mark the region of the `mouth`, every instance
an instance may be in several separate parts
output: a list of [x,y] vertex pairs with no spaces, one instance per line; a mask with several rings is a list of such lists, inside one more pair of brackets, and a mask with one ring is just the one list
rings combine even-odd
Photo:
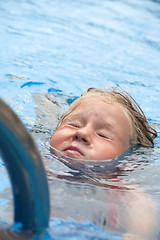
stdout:
[[76,158],[83,158],[84,155],[83,154],[80,150],[80,149],[76,147],[71,146],[65,149],[64,150],[65,155]]

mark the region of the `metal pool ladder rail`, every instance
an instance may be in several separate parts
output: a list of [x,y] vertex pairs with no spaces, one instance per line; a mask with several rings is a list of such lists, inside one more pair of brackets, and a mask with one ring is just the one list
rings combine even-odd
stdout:
[[[7,226],[8,230],[1,228],[0,233],[0,239],[31,239],[34,235],[43,233],[47,229],[49,220],[49,194],[47,178],[45,172],[45,171],[40,155],[34,142],[27,130],[23,124],[11,108],[0,98],[0,152],[5,164],[8,171],[11,182],[13,192],[14,202],[14,226]],[[22,226],[17,230],[15,230],[19,225]],[[21,233],[23,233],[23,237],[21,238]]]

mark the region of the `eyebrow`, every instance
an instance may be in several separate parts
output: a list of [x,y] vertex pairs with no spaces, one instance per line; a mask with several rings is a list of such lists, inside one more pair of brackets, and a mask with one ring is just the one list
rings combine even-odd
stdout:
[[101,126],[100,129],[106,129],[112,132],[114,135],[119,136],[116,130],[115,129],[113,124],[109,123],[108,123],[104,120],[102,124],[102,128]]
[[[64,118],[63,121],[70,120],[71,121],[71,120],[79,120],[79,117],[83,117],[80,114],[75,114],[75,115],[69,115]],[[78,118],[77,117],[78,117]],[[77,118],[77,119],[76,119]]]

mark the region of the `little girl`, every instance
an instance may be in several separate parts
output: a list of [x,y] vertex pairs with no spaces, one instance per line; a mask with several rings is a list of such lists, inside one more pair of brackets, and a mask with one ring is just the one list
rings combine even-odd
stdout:
[[139,105],[136,102],[128,93],[116,87],[112,87],[108,88],[90,88],[87,93],[84,94],[79,98],[73,102],[62,118],[56,130],[51,138],[51,146],[60,151],[63,155],[78,159],[89,160],[102,160],[111,159],[122,154],[124,152],[130,147],[137,144],[141,144],[142,146],[151,147],[153,146],[153,139],[157,136],[157,132],[151,127]]
[[[71,157],[67,159],[67,166],[72,166],[79,170],[83,168],[83,164],[76,166],[77,162],[84,162],[82,161],[76,161],[68,162],[73,158],[82,160],[104,160],[111,159],[122,154],[124,152],[129,148],[137,144],[148,147],[152,147],[154,138],[157,136],[157,132],[151,127],[140,107],[130,95],[121,89],[114,87],[104,89],[94,88],[89,89],[87,93],[84,94],[79,98],[73,102],[62,118],[56,130],[52,136],[50,144],[64,155]],[[137,186],[132,186],[131,190],[124,185],[122,179],[118,176],[114,175],[114,181],[117,181],[115,185],[111,183],[110,191],[108,183],[102,186],[108,188],[108,190],[104,192],[106,195],[103,211],[104,217],[104,224],[106,228],[114,232],[123,231],[122,239],[124,240],[135,239],[133,240],[141,239],[145,240],[152,239],[158,225],[157,214],[157,209],[151,197]],[[103,175],[96,173],[96,180],[94,183],[98,184],[97,179],[102,178]],[[104,170],[105,179],[109,178],[102,166],[102,172]],[[89,200],[85,201],[82,199],[84,206]],[[99,214],[101,217],[101,208],[99,208]],[[77,177],[72,180],[80,181]],[[84,182],[91,181],[84,178]],[[93,214],[95,217],[95,210],[93,210]],[[73,179],[70,175],[68,179]],[[91,217],[86,214],[86,218]],[[99,224],[98,220],[93,219]],[[123,187],[116,190],[117,187]],[[63,178],[63,176],[59,176],[59,178]],[[105,208],[105,203],[108,208]],[[85,208],[90,208],[89,205]],[[102,161],[99,164],[102,165]],[[91,200],[93,197],[91,194]]]

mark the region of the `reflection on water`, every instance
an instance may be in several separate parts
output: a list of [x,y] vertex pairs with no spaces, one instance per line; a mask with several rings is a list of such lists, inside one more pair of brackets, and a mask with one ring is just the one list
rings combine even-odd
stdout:
[[[120,163],[116,169],[113,164],[113,169],[104,174],[100,171],[92,168],[95,163],[89,163],[90,167],[82,170],[82,164],[85,164],[82,160],[78,160],[78,164],[75,163],[74,167],[70,166],[71,161],[77,161],[68,157],[60,156],[58,151],[58,156],[53,154],[53,151],[45,157],[45,165],[50,185],[52,207],[51,216],[67,220],[70,217],[79,222],[84,222],[88,220],[95,224],[105,231],[124,235],[127,239],[131,239],[126,234],[134,234],[140,236],[144,235],[144,239],[148,239],[154,235],[156,235],[158,228],[157,207],[155,203],[157,189],[153,190],[146,182],[146,173],[153,168],[153,149],[148,149],[147,154],[144,148],[139,148],[124,157],[124,162],[121,158],[121,165]],[[84,165],[88,166],[88,162]],[[107,160],[105,164],[107,165]]]
[[[133,235],[138,239],[137,235],[141,236],[141,239],[157,239],[160,219],[159,214],[160,207],[159,200],[160,145],[159,141],[160,123],[159,101],[160,79],[159,69],[160,63],[160,6],[159,1],[144,0],[126,1],[94,0],[60,1],[56,0],[26,1],[7,0],[1,1],[0,10],[0,22],[1,26],[0,33],[0,48],[1,52],[0,81],[1,96],[10,104],[24,122],[28,129],[35,139],[43,157],[48,176],[50,188],[52,209],[51,216],[51,225],[54,225],[53,217],[64,219],[72,218],[80,222],[90,221],[110,233],[123,235],[124,239],[130,239],[129,233]],[[125,158],[119,168],[112,169],[112,171],[97,173],[96,168],[90,172],[88,168],[74,169],[71,162],[67,164],[59,160],[52,155],[48,143],[50,137],[57,125],[60,118],[70,103],[90,87],[108,86],[117,85],[129,92],[140,104],[150,122],[154,125],[158,132],[158,137],[155,142],[155,147],[151,149],[141,148]],[[1,190],[1,199],[10,199],[9,184],[5,179],[6,188]],[[0,205],[10,217],[10,203],[3,201]],[[1,209],[1,216],[5,218],[3,213]]]

